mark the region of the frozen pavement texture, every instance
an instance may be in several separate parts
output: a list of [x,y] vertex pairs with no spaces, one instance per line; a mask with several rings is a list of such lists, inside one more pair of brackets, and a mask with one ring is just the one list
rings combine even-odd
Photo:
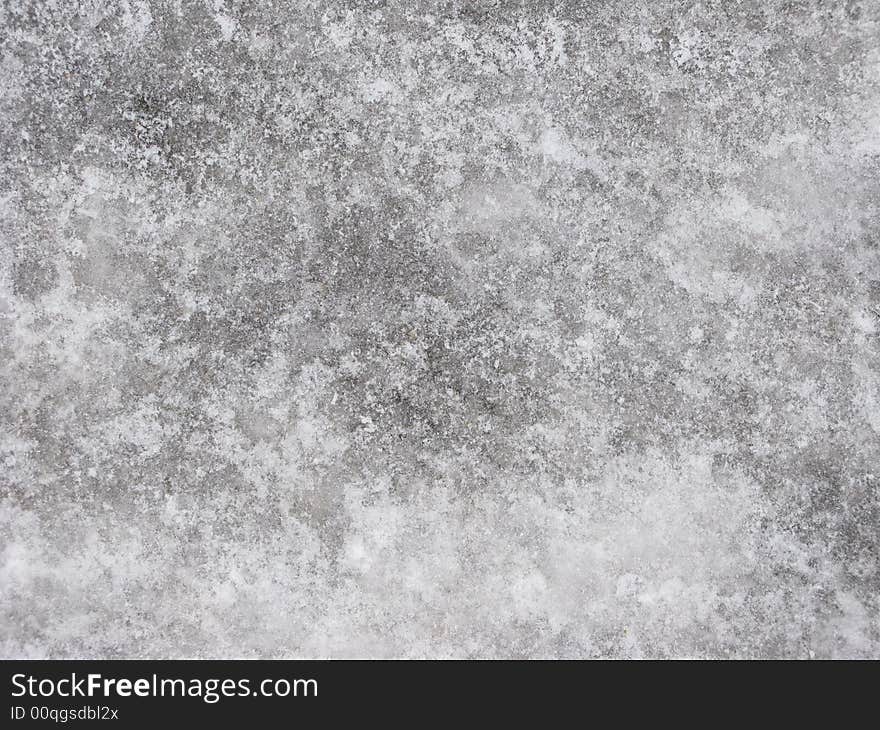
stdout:
[[0,11],[0,348],[0,536],[0,653],[7,657],[878,657],[880,647],[880,3],[843,1],[387,2],[7,0]]

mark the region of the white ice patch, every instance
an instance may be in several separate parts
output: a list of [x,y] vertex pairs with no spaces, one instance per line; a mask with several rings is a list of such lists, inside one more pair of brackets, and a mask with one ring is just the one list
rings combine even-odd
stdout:
[[375,79],[364,87],[363,92],[364,99],[369,102],[378,102],[387,99],[395,99],[399,94],[399,90],[396,85],[383,78],[380,77]]
[[139,2],[127,2],[123,5],[122,10],[123,17],[121,22],[128,28],[138,41],[142,40],[153,21],[153,18],[148,3],[142,0]]
[[229,42],[232,38],[236,27],[236,23],[234,19],[222,13],[217,13],[214,20],[218,23],[223,40]]
[[541,153],[555,162],[562,165],[569,165],[578,170],[587,169],[588,161],[574,146],[563,132],[557,128],[549,128],[543,134],[540,141],[540,149]]
[[237,28],[237,22],[233,17],[227,14],[225,6],[223,2],[219,0],[215,0],[213,7],[214,19],[218,26],[223,41],[227,42],[231,41],[234,34]]

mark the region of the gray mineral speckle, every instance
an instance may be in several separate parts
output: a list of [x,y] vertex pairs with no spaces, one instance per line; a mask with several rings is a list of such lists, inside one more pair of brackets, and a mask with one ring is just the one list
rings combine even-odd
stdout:
[[0,12],[0,648],[4,657],[880,657],[880,2],[864,1],[400,0],[6,0]]

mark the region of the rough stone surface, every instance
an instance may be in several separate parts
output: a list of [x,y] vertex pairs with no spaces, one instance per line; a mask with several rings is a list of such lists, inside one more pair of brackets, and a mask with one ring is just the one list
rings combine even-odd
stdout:
[[880,657],[880,3],[761,0],[568,2],[466,1],[8,0],[0,14],[0,652],[8,657]]

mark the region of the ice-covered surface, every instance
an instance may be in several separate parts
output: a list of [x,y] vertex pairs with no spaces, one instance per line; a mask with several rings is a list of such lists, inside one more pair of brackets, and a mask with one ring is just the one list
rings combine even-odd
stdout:
[[0,654],[9,657],[424,657],[878,657],[880,648],[880,2],[785,1],[435,2],[9,0],[0,10],[0,448]]

